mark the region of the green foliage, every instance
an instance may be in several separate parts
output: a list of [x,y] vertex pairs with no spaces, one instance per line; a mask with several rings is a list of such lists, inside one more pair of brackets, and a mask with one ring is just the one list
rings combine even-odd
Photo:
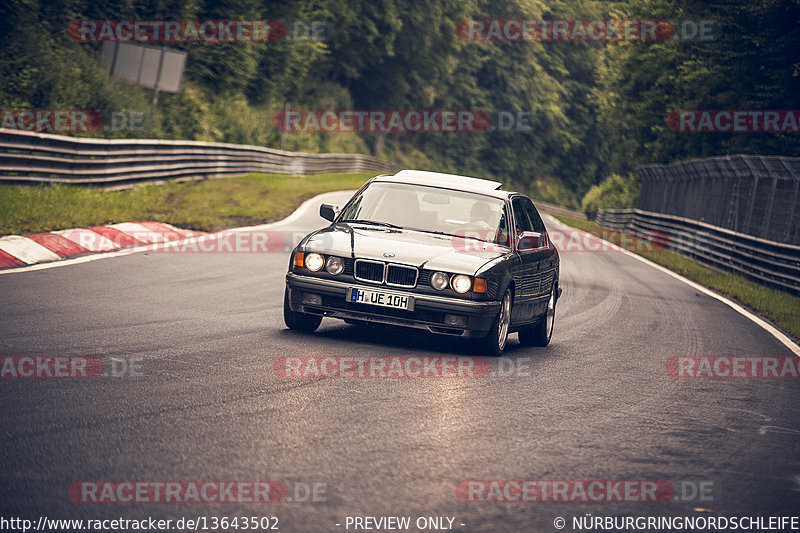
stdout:
[[745,109],[795,109],[800,88],[800,77],[793,74],[797,60],[797,44],[800,39],[800,4],[794,0],[766,0],[759,2],[742,2],[738,0],[655,0],[647,3],[627,4],[621,8],[624,18],[661,17],[667,19],[714,20],[720,28],[717,38],[707,41],[669,41],[648,46],[626,43],[607,47],[608,67],[603,69],[601,78],[604,92],[600,113],[603,129],[607,132],[606,151],[609,171],[623,173],[632,170],[636,164],[669,162],[691,158],[742,153],[754,153],[768,155],[799,155],[800,147],[795,134],[735,133],[692,134],[672,132],[665,122],[669,113],[676,110]]
[[634,174],[623,177],[617,174],[612,174],[604,180],[598,185],[593,185],[584,196],[581,202],[581,209],[587,214],[596,212],[599,208],[610,209],[623,209],[635,207],[639,192],[639,184]]
[[[293,109],[445,109],[529,114],[530,128],[475,133],[391,133],[385,136],[382,156],[400,164],[498,179],[553,202],[576,206],[582,197],[589,207],[632,205],[635,192],[628,177],[639,164],[736,153],[800,155],[797,134],[689,134],[672,132],[665,122],[669,112],[682,109],[796,109],[800,77],[795,75],[800,28],[800,4],[795,0],[650,0],[646,2],[609,2],[602,0],[300,0],[160,0],[89,2],[85,0],[9,0],[0,4],[0,109],[95,109],[108,118],[112,112],[133,111],[144,114],[146,129],[96,132],[93,136],[189,139],[262,145],[296,151],[371,153],[377,140],[371,133],[294,133],[282,135],[273,120],[288,102]],[[285,21],[289,35],[278,43],[168,44],[189,53],[181,93],[161,94],[155,117],[150,117],[152,91],[111,80],[99,66],[100,44],[71,42],[66,31],[69,22],[84,19],[252,19]],[[715,20],[721,30],[715,41],[622,42],[475,42],[462,40],[455,31],[460,21],[473,18],[528,19],[646,18]],[[293,40],[293,21],[325,21],[325,40]]]

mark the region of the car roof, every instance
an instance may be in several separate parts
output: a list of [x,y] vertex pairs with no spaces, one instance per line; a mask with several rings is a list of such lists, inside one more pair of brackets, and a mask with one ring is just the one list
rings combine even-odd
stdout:
[[372,181],[412,184],[424,185],[480,193],[499,198],[506,198],[510,193],[506,191],[501,191],[502,183],[495,181],[458,175],[434,172],[414,170],[402,170],[393,175],[383,175],[375,177]]

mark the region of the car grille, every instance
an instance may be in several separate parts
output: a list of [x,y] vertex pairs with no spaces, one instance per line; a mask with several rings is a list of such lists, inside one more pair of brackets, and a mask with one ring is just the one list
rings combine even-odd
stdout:
[[343,274],[346,276],[353,276],[354,274],[354,260],[351,258],[343,258],[344,262],[344,269]]
[[384,263],[358,259],[355,262],[355,279],[375,283],[383,283],[384,279]]
[[413,288],[416,284],[418,273],[417,268],[391,264],[387,266],[386,281],[387,285]]
[[419,272],[418,281],[419,286],[429,286],[430,280],[430,276],[432,275],[433,271],[423,269]]
[[362,259],[356,259],[354,266],[354,276],[356,280],[374,283],[384,283],[390,286],[412,288],[416,286],[418,275],[418,269],[414,267],[392,264],[386,264],[382,262]]

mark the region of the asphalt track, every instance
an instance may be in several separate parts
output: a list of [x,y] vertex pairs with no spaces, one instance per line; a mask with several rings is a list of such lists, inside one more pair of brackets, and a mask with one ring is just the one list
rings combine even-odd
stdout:
[[[503,358],[492,361],[493,375],[477,379],[280,379],[271,366],[277,357],[294,355],[395,356],[469,355],[469,345],[448,338],[390,328],[364,328],[326,319],[314,336],[290,332],[282,322],[282,298],[288,253],[140,253],[0,276],[0,356],[89,356],[138,364],[140,375],[85,379],[0,379],[0,516],[29,518],[146,518],[278,516],[281,531],[344,531],[347,516],[455,517],[453,531],[555,531],[553,519],[579,516],[764,516],[797,513],[800,487],[800,383],[795,379],[674,379],[664,367],[673,356],[790,356],[793,352],[757,325],[717,300],[621,252],[561,252],[563,296],[558,305],[554,338],[548,348],[522,348],[513,335]],[[279,480],[290,490],[286,501],[270,504],[74,503],[68,487],[80,480]],[[582,503],[568,502],[485,503],[461,501],[455,491],[461,480],[667,480],[676,488],[675,498],[665,502]],[[302,232],[325,224],[313,208],[272,228]],[[324,489],[315,502],[292,502],[312,483]],[[714,489],[701,501],[685,489],[702,483]],[[326,199],[344,202],[341,192]]]

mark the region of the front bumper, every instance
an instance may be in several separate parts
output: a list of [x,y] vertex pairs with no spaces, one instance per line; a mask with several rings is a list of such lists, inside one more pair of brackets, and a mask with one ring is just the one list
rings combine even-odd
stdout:
[[[474,301],[416,293],[390,287],[376,287],[353,282],[322,279],[288,272],[286,278],[289,295],[289,306],[294,311],[342,319],[346,319],[424,329],[434,333],[470,337],[482,337],[487,335],[499,310],[500,302],[494,301]],[[353,303],[346,300],[347,289],[353,287],[368,290],[380,290],[414,298],[414,311],[393,309],[361,303]],[[455,325],[444,320],[447,315],[465,318],[464,325]],[[305,294],[319,295],[321,302],[313,304],[303,302]]]

